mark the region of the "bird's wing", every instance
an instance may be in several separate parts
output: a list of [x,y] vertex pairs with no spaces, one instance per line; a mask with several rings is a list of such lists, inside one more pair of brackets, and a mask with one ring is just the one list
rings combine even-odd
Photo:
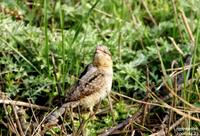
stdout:
[[66,102],[70,102],[80,100],[80,99],[90,95],[94,93],[95,92],[100,90],[102,86],[104,86],[106,81],[105,80],[104,72],[91,65],[91,66],[88,67],[87,72],[86,71],[84,75],[80,76],[81,77],[78,81],[70,90],[70,91],[67,96],[66,101]]
[[87,72],[93,68],[95,67],[91,64],[88,64],[85,68],[81,73],[79,77],[80,80],[84,75],[86,75]]

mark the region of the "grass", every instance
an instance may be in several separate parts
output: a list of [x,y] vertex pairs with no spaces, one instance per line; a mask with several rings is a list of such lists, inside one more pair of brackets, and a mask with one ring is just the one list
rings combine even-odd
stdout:
[[[146,105],[145,102],[142,107],[139,102],[143,101],[161,105],[146,112],[149,114],[143,116],[143,123],[132,122],[124,130],[114,131],[123,135],[128,135],[137,129],[137,133],[140,133],[148,135],[152,133],[154,128],[157,132],[162,129],[155,126],[163,121],[164,114],[164,110],[170,111],[169,118],[171,119],[168,128],[177,121],[183,117],[185,121],[178,123],[180,124],[168,132],[172,134],[176,133],[177,128],[195,128],[199,129],[200,125],[198,120],[199,118],[199,83],[200,75],[198,70],[200,61],[199,30],[199,25],[200,13],[198,0],[185,1],[181,0],[175,2],[174,0],[169,1],[161,0],[156,1],[150,0],[137,0],[133,1],[129,0],[120,1],[106,0],[96,0],[88,1],[84,0],[68,1],[60,1],[37,0],[32,2],[15,0],[2,0],[0,10],[0,39],[1,43],[0,48],[0,91],[5,93],[8,98],[14,100],[28,102],[29,99],[35,104],[47,106],[53,109],[55,105],[54,101],[57,97],[62,98],[66,93],[66,89],[70,87],[77,79],[80,73],[88,63],[92,61],[93,52],[97,44],[105,44],[110,48],[113,58],[114,67],[113,91],[127,96],[128,98],[114,94],[111,95],[112,99],[113,114],[110,113],[108,99],[104,100],[100,107],[104,112],[97,114],[97,120],[89,120],[86,124],[84,133],[87,135],[96,135],[108,128],[115,126],[127,119],[130,115],[134,116],[140,109]],[[4,105],[0,113],[1,122],[0,129],[2,135],[8,134],[10,130],[2,122],[7,123],[7,119],[4,118],[6,111],[9,107]],[[163,97],[161,92],[165,92],[170,89],[178,95],[168,100],[170,102],[162,101]],[[173,80],[178,76],[177,72],[182,72],[182,90],[176,93],[180,78],[177,83]],[[184,64],[188,55],[190,55],[192,59],[189,70],[185,69]],[[67,125],[65,131],[69,133],[77,130],[70,129],[73,124],[66,119]],[[80,120],[74,120],[74,125],[76,129],[80,126]],[[36,114],[38,121],[44,113],[38,111]],[[27,121],[31,123],[31,118],[33,113],[29,111]],[[61,133],[60,129],[56,127],[56,132],[51,131],[47,133]],[[14,109],[11,108],[10,113],[6,116],[9,117]],[[168,90],[165,86],[169,86]],[[191,108],[191,105],[196,106]]]

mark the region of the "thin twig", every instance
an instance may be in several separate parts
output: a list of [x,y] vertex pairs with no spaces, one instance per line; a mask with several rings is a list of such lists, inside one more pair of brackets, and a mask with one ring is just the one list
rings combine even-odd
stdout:
[[[37,125],[39,123],[37,118],[36,117],[36,116],[32,107],[31,106],[31,110],[33,114],[34,120],[35,118]],[[29,99],[28,98],[29,103],[31,103]]]
[[191,44],[192,44],[192,48],[194,48],[195,44],[195,39],[193,35],[189,25],[187,19],[183,10],[180,10],[180,12],[182,19],[187,31],[190,38]]
[[4,99],[0,99],[0,104],[12,105],[17,106],[22,106],[30,108],[35,108],[35,109],[48,111],[50,109],[44,106],[41,106],[34,104],[24,102],[20,101],[10,100]]
[[[6,118],[8,121],[10,127],[8,128],[13,128],[11,129],[15,131],[14,132],[17,136],[21,136],[20,135],[13,120],[8,111],[5,104],[3,104],[4,110],[5,110]],[[3,96],[3,100],[5,98],[6,100],[5,96]]]
[[[171,109],[175,112],[178,113],[178,114],[191,119],[196,121],[200,121],[200,120],[183,112],[178,109],[168,105],[169,104],[164,103],[163,105],[156,103],[145,102],[140,100],[137,100],[133,98],[127,96],[116,92],[112,92],[113,94],[118,95],[125,98],[129,99],[135,102],[143,104],[147,104],[150,105],[149,110],[150,110],[157,106],[162,107],[169,109]],[[102,133],[101,132],[100,136],[107,136],[111,134],[115,131],[122,128],[127,125],[134,120],[139,118],[143,113],[143,109],[139,109],[141,110],[137,111],[135,115],[131,117],[129,117],[124,121],[118,124],[117,126],[113,127],[110,128],[106,130]],[[166,101],[167,100],[172,97],[172,95],[168,95],[163,98],[162,97],[162,102]]]
[[[70,120],[72,125],[72,129],[73,131],[72,136],[75,136],[76,131],[75,133],[75,127],[73,113],[73,108],[70,108],[69,112],[70,114]],[[66,110],[65,111],[66,113]]]
[[198,108],[194,106],[179,96],[172,90],[174,89],[171,89],[167,83],[167,82],[163,77],[163,81],[168,90],[168,92],[169,90],[171,94],[180,100],[184,103],[191,107],[193,109],[199,110],[200,112],[200,108]]
[[[149,105],[145,104],[144,105],[143,107],[144,111],[142,125],[143,126],[145,126],[146,119],[149,109]],[[149,83],[150,85],[149,77],[149,69],[147,64],[146,73],[147,73],[146,76],[147,81],[146,84],[147,87],[146,88],[150,88],[150,87]],[[149,93],[150,95],[149,89],[147,89],[146,92],[146,98],[145,98],[147,102],[149,99]]]
[[112,92],[112,94],[117,95],[122,97],[133,101],[137,103],[149,105],[154,106],[164,107],[160,104],[155,102],[147,102],[142,100],[138,100],[128,96],[115,92]]
[[[186,117],[183,117],[181,118],[169,127],[169,133],[171,131],[182,122],[185,118]],[[166,130],[162,129],[157,132],[150,135],[148,136],[160,136],[164,135],[165,136],[165,131]]]
[[[90,115],[87,119],[82,121],[76,133],[75,132],[75,136],[78,135],[80,135],[80,133],[83,129],[88,121],[95,116],[99,108],[100,104],[101,103],[98,103],[97,107],[97,111],[96,109],[95,112]],[[85,135],[83,134],[82,134],[83,136]]]
[[161,54],[160,53],[160,49],[158,45],[158,41],[155,42],[156,44],[158,57],[160,61],[161,65],[162,72],[165,78],[166,76],[167,78],[166,68],[165,70],[164,64],[162,60]]
[[173,124],[169,127],[169,132],[175,128],[177,126],[183,121],[184,121],[185,117],[182,117]]
[[176,4],[177,0],[172,0],[173,10],[174,10],[175,20],[177,24],[178,31],[180,35],[181,40],[179,41],[183,41],[183,35],[182,35],[179,23],[177,11]]
[[150,18],[155,26],[157,26],[157,24],[150,11],[147,5],[144,0],[141,0],[142,3]]
[[57,73],[56,75],[57,71],[57,67],[55,63],[55,57],[53,53],[51,55],[52,58],[53,70],[54,77],[56,81],[56,85],[58,93],[59,100],[62,105],[61,95],[62,93],[61,89],[62,90],[60,83],[58,82]]
[[104,130],[106,131],[99,135],[100,136],[107,136],[111,134],[116,130],[120,129],[125,126],[129,124],[129,122],[130,122],[135,118],[132,117],[127,118],[124,122],[123,120],[123,122],[118,124],[117,126],[109,128],[110,129]]
[[179,48],[175,41],[172,37],[169,37],[170,41],[171,39],[172,44],[179,53],[183,56],[184,56],[184,55],[183,51]]
[[178,114],[186,118],[190,119],[194,121],[200,122],[200,119],[192,116],[189,114],[185,113],[178,109],[171,106],[166,103],[163,104],[165,108],[171,109]]
[[0,123],[4,125],[5,127],[9,129],[10,132],[15,133],[17,132],[13,129],[13,127],[6,123],[2,120],[0,120]]
[[[169,118],[168,125],[167,130],[168,128],[167,135],[169,134],[169,126],[170,128],[172,121],[173,123],[174,118],[176,115],[177,114],[173,114],[175,113],[170,109],[169,112]],[[174,80],[172,81],[174,81],[173,86],[175,88],[174,91],[176,95],[177,93],[177,76],[174,76]],[[176,107],[177,99],[178,98],[174,96],[173,98],[172,96],[172,101],[171,105],[174,107]],[[175,61],[172,61],[171,68],[172,69],[173,69],[178,65],[177,61],[173,60]]]
[[16,124],[18,129],[21,136],[25,136],[23,131],[22,128],[21,124],[19,120],[19,118],[17,114],[16,108],[18,107],[16,106],[11,104],[15,118]]
[[115,116],[114,118],[115,115],[113,109],[113,107],[110,95],[107,91],[107,93],[108,99],[111,112],[113,124],[115,123]]

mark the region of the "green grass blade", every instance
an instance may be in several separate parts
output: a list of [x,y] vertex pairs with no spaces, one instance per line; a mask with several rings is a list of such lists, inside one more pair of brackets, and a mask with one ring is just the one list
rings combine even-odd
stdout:
[[21,57],[31,66],[40,74],[42,73],[28,60],[29,59],[25,59],[27,58],[25,57],[16,49],[12,46],[6,41],[4,39],[0,38],[0,40],[6,44],[7,45],[13,50]]

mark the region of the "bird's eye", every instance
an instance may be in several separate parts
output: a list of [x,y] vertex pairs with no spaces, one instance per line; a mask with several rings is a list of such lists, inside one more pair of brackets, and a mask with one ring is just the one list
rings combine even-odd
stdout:
[[106,54],[108,53],[106,51],[102,51]]
[[104,53],[110,56],[112,55],[108,52],[104,51],[103,51]]
[[104,51],[102,52],[108,55],[111,56],[111,54],[109,52]]

